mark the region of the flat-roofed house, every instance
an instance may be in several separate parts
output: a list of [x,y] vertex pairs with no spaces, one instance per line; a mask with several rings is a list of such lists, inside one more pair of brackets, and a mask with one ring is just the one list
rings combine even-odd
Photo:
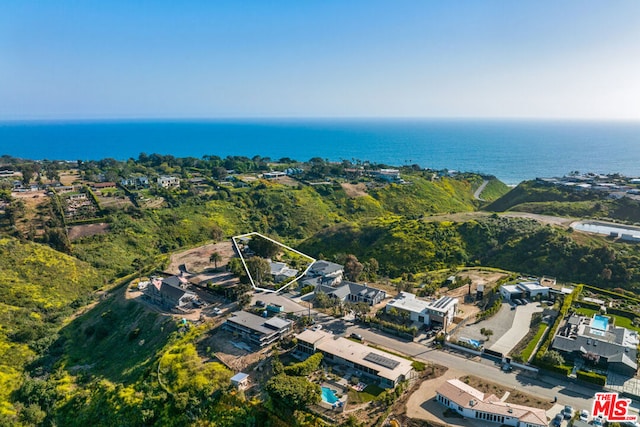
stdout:
[[410,379],[414,373],[411,361],[348,339],[335,336],[325,331],[307,329],[296,336],[298,343],[298,350],[303,353],[309,355],[319,352],[323,353],[325,362],[343,365],[354,369],[357,375],[362,375],[378,381],[380,386],[386,388],[394,388],[399,382]]
[[402,312],[409,313],[410,320],[428,325],[446,326],[451,324],[457,311],[458,299],[450,297],[442,297],[435,301],[427,301],[417,298],[416,295],[406,292],[401,292],[397,297],[392,300],[386,305],[385,310],[388,314],[393,309]]
[[291,332],[292,326],[292,322],[288,320],[277,317],[273,317],[268,319],[243,311],[233,312],[233,317],[226,320],[224,327],[227,330],[242,336],[252,344],[258,347],[263,347],[271,344],[279,340]]
[[493,394],[486,394],[472,387],[457,379],[450,379],[439,386],[436,392],[436,400],[443,405],[455,411],[464,417],[470,419],[475,419],[505,425],[517,427],[547,427],[549,424],[545,410],[536,408],[503,402]]

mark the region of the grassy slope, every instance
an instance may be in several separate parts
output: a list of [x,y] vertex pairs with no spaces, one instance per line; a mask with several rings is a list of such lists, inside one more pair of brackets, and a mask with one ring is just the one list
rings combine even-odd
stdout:
[[55,337],[56,331],[65,315],[71,314],[74,301],[82,300],[101,284],[98,274],[92,267],[71,257],[55,251],[45,246],[31,243],[23,243],[11,238],[0,238],[0,323],[2,327],[0,332],[0,411],[5,414],[14,412],[12,406],[8,401],[10,393],[20,385],[24,366],[34,358],[37,350],[47,347]]

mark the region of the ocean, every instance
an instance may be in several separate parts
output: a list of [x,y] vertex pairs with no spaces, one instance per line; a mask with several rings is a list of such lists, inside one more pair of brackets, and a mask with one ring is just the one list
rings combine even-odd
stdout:
[[275,160],[285,157],[303,161],[318,157],[331,161],[350,160],[366,160],[396,166],[416,164],[426,168],[476,172],[494,175],[507,184],[513,184],[538,177],[562,176],[572,171],[622,174],[635,177],[640,176],[640,122],[522,121],[475,120],[325,119],[247,120],[177,120],[45,122],[0,122],[0,155],[42,160],[96,160],[108,157],[123,160],[145,153],[169,154],[178,157],[212,155],[223,157],[230,155],[270,157]]

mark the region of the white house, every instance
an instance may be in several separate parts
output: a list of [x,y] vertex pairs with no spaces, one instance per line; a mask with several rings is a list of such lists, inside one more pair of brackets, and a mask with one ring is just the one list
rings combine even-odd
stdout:
[[546,286],[542,286],[538,281],[529,281],[527,282],[521,282],[514,285],[502,285],[499,290],[504,300],[509,301],[521,298],[535,298],[539,296],[546,299],[549,295],[550,287]]
[[180,179],[177,177],[164,175],[157,178],[157,184],[163,188],[170,188],[179,187],[180,185]]
[[503,402],[493,394],[485,394],[457,379],[451,379],[442,384],[436,391],[436,400],[443,405],[455,411],[467,419],[476,419],[516,427],[547,427],[549,424],[545,410],[536,408]]
[[427,301],[416,298],[416,295],[406,292],[401,292],[397,297],[388,303],[385,309],[388,314],[392,308],[400,312],[407,312],[412,321],[422,323],[426,325],[447,325],[451,324],[457,311],[458,299],[450,297],[442,297],[435,301]]

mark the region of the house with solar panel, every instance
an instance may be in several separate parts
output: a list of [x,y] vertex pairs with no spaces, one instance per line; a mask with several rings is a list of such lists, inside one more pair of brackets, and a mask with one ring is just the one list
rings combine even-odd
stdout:
[[393,309],[399,312],[404,312],[408,313],[410,320],[416,322],[429,326],[434,327],[440,326],[444,327],[451,324],[457,311],[458,303],[458,299],[446,296],[442,297],[435,301],[428,301],[417,298],[414,294],[406,292],[402,292],[388,303],[385,308],[385,312],[389,313]]
[[298,351],[308,356],[318,352],[324,353],[323,362],[341,365],[353,369],[353,376],[366,377],[377,382],[380,387],[387,388],[393,388],[402,381],[411,379],[414,373],[411,361],[342,337],[320,330],[307,329],[296,336],[298,343]]
[[568,317],[560,328],[552,343],[551,348],[560,352],[566,360],[581,361],[585,367],[591,366],[598,369],[609,370],[628,376],[634,376],[637,371],[637,347],[639,343],[638,333],[634,331],[613,325],[614,318],[598,314],[590,317],[573,314]]

